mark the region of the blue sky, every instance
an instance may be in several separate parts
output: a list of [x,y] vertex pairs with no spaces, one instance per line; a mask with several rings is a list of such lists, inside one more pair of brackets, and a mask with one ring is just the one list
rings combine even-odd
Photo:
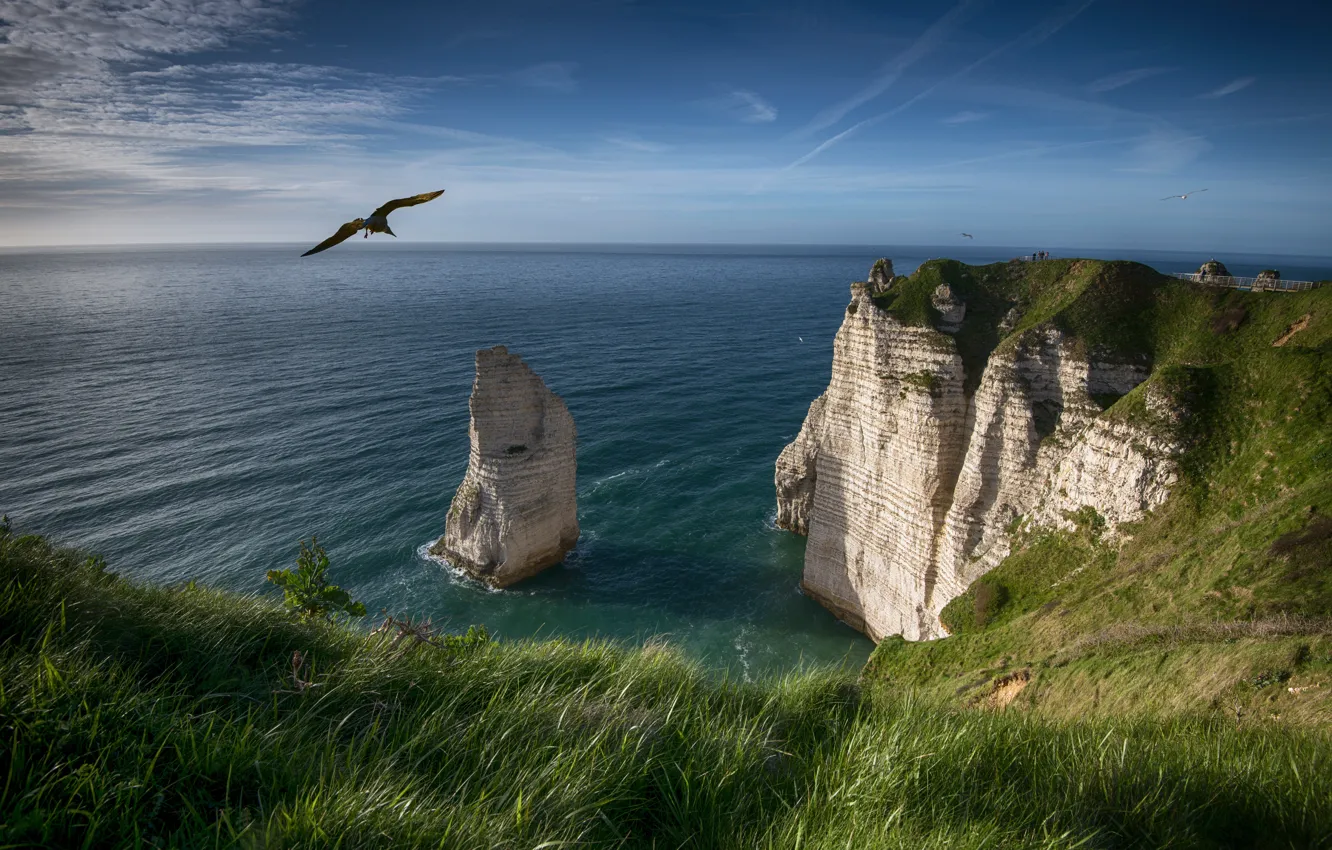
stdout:
[[[264,0],[123,0],[112,12],[105,0],[0,0],[0,245],[207,241],[317,241],[389,198],[446,187],[442,200],[394,215],[394,231],[412,241],[730,242],[948,245],[974,233],[975,244],[1332,254],[1332,71],[1323,60],[1332,14],[1322,3],[1104,0],[1061,2],[687,2],[493,0],[485,3],[271,2]],[[1206,188],[1186,201],[1160,198]]]

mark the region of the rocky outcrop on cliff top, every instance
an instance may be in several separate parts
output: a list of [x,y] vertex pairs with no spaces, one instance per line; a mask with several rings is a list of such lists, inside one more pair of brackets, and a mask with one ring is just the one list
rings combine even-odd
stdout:
[[445,525],[445,533],[429,551],[491,586],[505,587],[560,562],[580,537],[576,508],[576,433],[573,420],[563,401],[517,356],[501,346],[476,353],[476,374],[470,400],[470,449],[468,470],[454,497]]
[[[877,640],[893,633],[920,640],[942,635],[938,615],[943,606],[1008,554],[1011,528],[1020,517],[1029,524],[1067,525],[1069,515],[1089,506],[1102,516],[1111,532],[1162,502],[1175,478],[1176,443],[1169,436],[1102,413],[1101,404],[1125,395],[1149,375],[1149,363],[1128,351],[1093,350],[1079,335],[1055,321],[1028,321],[1021,307],[994,295],[1012,291],[1016,300],[1031,299],[1018,280],[985,291],[958,271],[962,265],[943,263],[896,282],[897,297],[872,283],[852,285],[852,299],[835,341],[829,389],[814,402],[797,438],[780,454],[775,472],[779,525],[808,536],[802,588],[836,614]],[[960,284],[982,300],[980,314],[970,320]],[[1071,267],[1070,280],[1095,277],[1096,269]],[[1020,275],[1025,272],[995,269],[993,275]]]

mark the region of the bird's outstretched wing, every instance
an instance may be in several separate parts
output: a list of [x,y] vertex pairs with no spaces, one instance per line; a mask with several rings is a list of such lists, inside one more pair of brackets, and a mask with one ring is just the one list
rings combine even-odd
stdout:
[[405,207],[417,205],[431,200],[443,194],[445,190],[439,190],[420,194],[407,198],[392,200],[386,203],[374,211],[373,216],[386,216],[393,211],[401,207]]
[[307,256],[318,253],[336,245],[349,238],[359,231],[363,226],[356,221],[352,221],[341,226],[335,234],[300,256]]
[[1207,191],[1207,189],[1200,190],[1196,190],[1180,195],[1172,195],[1160,200],[1182,199],[1186,198],[1190,195],[1196,194]]

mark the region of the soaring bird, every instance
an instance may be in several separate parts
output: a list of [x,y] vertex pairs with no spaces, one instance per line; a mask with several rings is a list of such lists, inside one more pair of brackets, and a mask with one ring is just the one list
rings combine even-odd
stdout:
[[388,214],[401,207],[414,206],[431,200],[443,194],[445,190],[439,190],[405,198],[392,200],[377,208],[367,219],[357,218],[341,226],[335,234],[302,255],[303,257],[318,253],[345,241],[359,231],[364,230],[366,239],[371,232],[386,233],[396,238],[387,221]]
[[1185,199],[1191,195],[1207,191],[1207,189],[1203,189],[1201,190],[1196,190],[1180,195],[1172,195],[1161,199],[1161,200],[1180,199]]
[[973,239],[974,238],[972,234],[966,233],[961,233],[960,235],[964,237],[969,239]]

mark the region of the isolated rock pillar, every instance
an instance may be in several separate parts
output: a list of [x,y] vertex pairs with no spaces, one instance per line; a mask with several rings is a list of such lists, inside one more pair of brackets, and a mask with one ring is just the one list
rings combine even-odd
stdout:
[[476,352],[476,374],[470,399],[470,449],[468,470],[453,499],[442,536],[429,551],[495,588],[508,586],[561,561],[579,538],[576,498],[576,428],[567,407],[518,356],[499,346]]

